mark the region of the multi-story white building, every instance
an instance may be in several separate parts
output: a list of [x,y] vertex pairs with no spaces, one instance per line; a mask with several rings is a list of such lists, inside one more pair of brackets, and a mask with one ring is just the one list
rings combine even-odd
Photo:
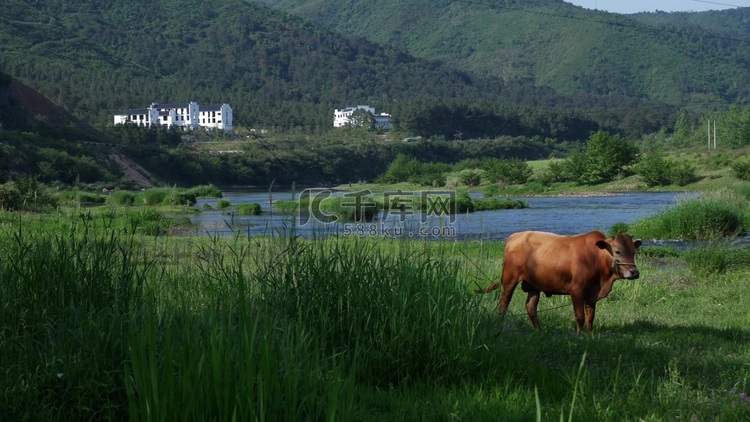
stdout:
[[199,117],[199,125],[204,128],[209,129],[222,129],[228,132],[232,132],[232,108],[227,104],[220,105],[200,106]]
[[360,106],[350,107],[343,109],[334,109],[334,127],[342,127],[354,124],[352,120],[352,115],[358,110],[363,110],[368,112],[374,116],[375,120],[375,127],[382,129],[391,129],[390,118],[390,114],[383,113],[379,114],[375,114],[375,108],[367,105],[358,105]]
[[232,110],[229,104],[201,106],[195,102],[188,103],[164,104],[152,103],[150,107],[145,109],[129,109],[126,114],[114,114],[114,124],[134,123],[140,126],[160,125],[167,128],[176,127],[186,130],[203,129],[207,130],[220,129],[229,132],[233,131],[232,120]]

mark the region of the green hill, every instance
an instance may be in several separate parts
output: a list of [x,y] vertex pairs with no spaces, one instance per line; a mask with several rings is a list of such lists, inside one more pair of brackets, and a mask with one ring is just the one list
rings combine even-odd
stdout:
[[476,78],[466,73],[410,56],[396,49],[381,47],[358,37],[344,37],[287,14],[254,4],[227,0],[211,2],[184,0],[44,1],[9,0],[1,18],[0,33],[0,62],[4,71],[37,89],[60,105],[100,125],[111,122],[111,115],[129,107],[143,107],[153,102],[197,101],[202,103],[227,102],[233,104],[240,124],[280,126],[330,126],[333,108],[369,102],[383,109],[396,99],[424,96],[439,98],[488,98],[499,95],[504,89],[501,82]]
[[21,175],[32,176],[42,182],[70,184],[77,183],[95,183],[99,182],[129,186],[129,182],[121,178],[121,169],[109,159],[113,149],[107,143],[112,141],[109,136],[97,130],[69,113],[29,87],[0,72],[0,184]]
[[[0,23],[0,69],[34,88],[75,115],[100,127],[111,125],[113,114],[132,107],[144,107],[153,102],[227,102],[233,105],[236,126],[313,130],[330,130],[333,109],[356,104],[371,104],[381,111],[411,118],[427,104],[442,108],[432,115],[447,114],[446,125],[455,117],[455,110],[479,110],[479,114],[502,116],[477,136],[499,135],[555,137],[559,139],[584,139],[592,128],[611,128],[634,134],[655,130],[674,121],[675,108],[664,108],[663,103],[634,98],[614,91],[592,90],[586,94],[569,88],[565,96],[533,78],[522,78],[528,71],[517,61],[505,72],[483,72],[474,64],[457,71],[442,55],[430,60],[411,56],[397,42],[383,47],[359,36],[339,34],[297,17],[251,2],[221,0],[208,3],[195,0],[32,1],[28,0],[6,0]],[[446,128],[439,134],[468,133],[463,127]],[[476,8],[473,19],[485,19],[492,16]],[[352,25],[368,18],[368,13],[352,16]],[[463,37],[481,38],[485,35],[465,31]],[[469,55],[472,63],[483,54],[479,50]],[[422,32],[435,25],[421,21]],[[475,117],[461,116],[466,122]],[[456,46],[469,44],[455,41]]]
[[[457,0],[256,0],[308,18],[321,25],[346,34],[355,34],[383,44],[397,46],[418,57],[436,59],[460,69],[486,75],[550,86],[561,93],[571,95],[582,93],[642,98],[683,106],[706,106],[748,101],[750,94],[746,82],[750,76],[746,58],[750,55],[747,26],[748,8],[712,13],[677,14],[667,25],[648,16],[631,16],[588,10],[557,0],[461,1]],[[728,37],[718,31],[726,21],[732,22],[727,31],[740,36]],[[678,18],[692,24],[675,25]],[[659,18],[673,14],[654,14]]]

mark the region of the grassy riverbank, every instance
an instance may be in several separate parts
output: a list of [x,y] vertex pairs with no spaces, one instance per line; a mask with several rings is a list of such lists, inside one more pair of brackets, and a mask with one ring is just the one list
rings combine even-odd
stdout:
[[750,268],[742,263],[710,272],[699,272],[701,257],[662,248],[644,249],[640,260],[641,280],[618,282],[610,296],[598,305],[597,333],[576,335],[568,297],[543,298],[540,308],[541,332],[533,331],[526,317],[520,290],[504,320],[496,314],[496,295],[476,296],[471,290],[490,283],[501,271],[502,243],[436,242],[379,239],[333,238],[311,241],[289,236],[278,238],[186,238],[152,237],[101,225],[101,220],[74,221],[65,229],[26,231],[27,217],[13,216],[0,226],[1,273],[0,344],[0,413],[13,420],[128,419],[404,420],[425,419],[514,420],[542,419],[604,420],[745,419],[750,416],[747,343],[750,339],[750,294],[745,284]]
[[683,150],[673,151],[665,156],[672,161],[694,168],[695,176],[689,183],[682,185],[653,186],[649,187],[633,169],[628,169],[613,181],[594,185],[583,185],[572,182],[552,182],[544,181],[546,172],[552,163],[560,163],[562,159],[536,160],[526,162],[532,172],[528,181],[523,184],[515,184],[493,183],[485,179],[475,186],[462,185],[459,181],[458,172],[449,173],[445,179],[451,183],[439,187],[409,183],[359,183],[342,185],[336,188],[349,191],[369,190],[373,192],[382,192],[436,190],[454,190],[472,192],[481,192],[486,196],[518,196],[563,195],[588,196],[627,192],[647,192],[680,191],[700,192],[733,187],[736,183],[744,183],[735,177],[731,166],[738,161],[743,161],[748,151],[738,150],[715,150],[710,152],[697,148]]

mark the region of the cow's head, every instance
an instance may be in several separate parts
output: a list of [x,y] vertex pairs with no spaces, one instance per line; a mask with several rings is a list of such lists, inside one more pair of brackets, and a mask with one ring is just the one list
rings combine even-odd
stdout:
[[612,238],[604,240],[600,240],[596,242],[596,246],[601,249],[605,250],[613,257],[613,266],[615,271],[620,278],[629,279],[637,279],[639,276],[639,272],[635,262],[636,249],[640,247],[642,243],[640,239],[634,239],[628,234],[618,234]]

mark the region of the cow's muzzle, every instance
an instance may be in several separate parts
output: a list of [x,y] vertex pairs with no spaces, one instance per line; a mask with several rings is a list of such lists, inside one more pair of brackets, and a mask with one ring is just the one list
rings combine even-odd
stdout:
[[623,278],[630,280],[638,279],[639,277],[639,271],[636,269],[627,271],[623,274]]
[[[634,263],[625,263],[614,261],[614,265],[618,270],[618,272],[622,278],[629,280],[639,279],[639,270],[636,268]],[[629,265],[633,268],[622,268],[623,265]]]

